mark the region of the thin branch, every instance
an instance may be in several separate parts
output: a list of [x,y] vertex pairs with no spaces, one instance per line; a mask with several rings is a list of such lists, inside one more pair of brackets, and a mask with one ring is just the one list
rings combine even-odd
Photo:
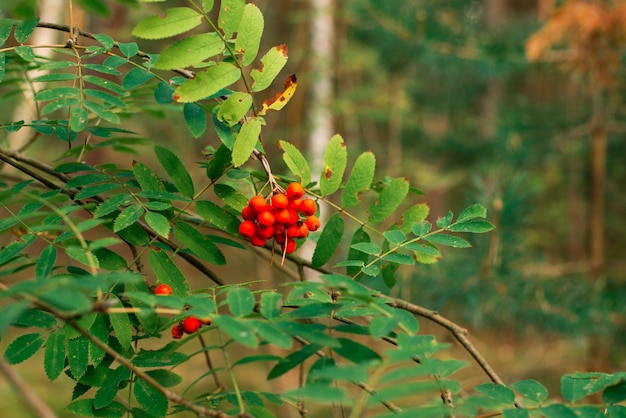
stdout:
[[9,365],[5,360],[3,356],[0,356],[0,372],[4,377],[8,383],[12,386],[32,412],[36,416],[40,418],[57,418],[57,416],[50,408],[20,376]]
[[[209,352],[206,348],[206,344],[202,334],[198,333],[197,336],[204,350],[203,350],[208,369],[212,372],[214,369],[210,356]],[[223,386],[219,380],[218,373],[214,372],[210,374],[212,374],[214,382],[218,390],[224,390],[226,386]]]

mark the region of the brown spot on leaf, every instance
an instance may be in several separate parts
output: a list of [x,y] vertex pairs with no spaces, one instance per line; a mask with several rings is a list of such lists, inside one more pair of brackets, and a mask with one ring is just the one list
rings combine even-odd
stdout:
[[288,45],[286,44],[281,44],[276,47],[277,51],[281,53],[286,59],[288,55]]
[[332,174],[332,170],[328,168],[326,169],[324,174],[326,179],[330,179],[330,178]]

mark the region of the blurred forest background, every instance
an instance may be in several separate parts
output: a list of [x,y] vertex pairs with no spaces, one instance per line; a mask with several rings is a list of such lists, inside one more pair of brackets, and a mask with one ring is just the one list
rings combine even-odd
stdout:
[[[429,203],[432,220],[451,209],[456,213],[473,201],[486,205],[496,231],[473,239],[474,249],[446,252],[440,263],[403,269],[400,282],[390,291],[379,278],[367,284],[440,312],[467,328],[507,382],[533,378],[555,388],[562,373],[591,370],[611,372],[626,369],[626,89],[626,1],[487,0],[255,0],[266,17],[263,49],[282,43],[288,44],[290,57],[286,74],[297,73],[299,87],[295,96],[280,116],[269,115],[264,137],[270,160],[281,170],[280,152],[270,144],[284,138],[305,150],[318,170],[325,144],[334,132],[344,135],[352,160],[361,151],[371,149],[377,157],[377,179],[403,175],[424,193],[413,198]],[[161,11],[159,3],[136,4],[135,0],[74,0],[73,25],[93,33],[106,33],[123,42],[136,41],[145,52],[157,52],[163,44],[136,40],[130,34],[138,19]],[[220,145],[213,132],[194,141],[183,124],[181,111],[171,112],[155,103],[151,112],[126,118],[123,126],[170,148],[191,165],[202,159],[203,149]],[[68,0],[2,0],[0,17],[25,18],[41,14],[42,20],[69,24]],[[2,122],[22,119],[12,102],[3,99]],[[39,30],[49,43],[62,42],[63,34]],[[50,144],[33,144],[33,154],[43,153]],[[19,132],[8,137],[9,145],[17,149]],[[168,7],[187,4],[185,0],[168,0]],[[102,153],[87,158],[125,158]],[[424,332],[439,332],[422,320]]]

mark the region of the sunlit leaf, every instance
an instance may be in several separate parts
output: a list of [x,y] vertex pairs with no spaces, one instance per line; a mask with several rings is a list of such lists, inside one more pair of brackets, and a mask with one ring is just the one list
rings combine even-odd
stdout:
[[238,30],[241,21],[245,6],[245,0],[222,0],[218,17],[218,25],[223,31],[227,39],[231,38],[234,32]]
[[404,200],[409,190],[409,182],[404,178],[398,178],[391,181],[383,190],[376,201],[371,204],[368,210],[370,214],[370,221],[375,224],[383,221],[389,217],[400,205]]
[[258,141],[261,130],[261,120],[257,118],[251,118],[242,124],[241,128],[235,140],[232,151],[232,159],[234,167],[238,167],[244,164],[248,160]]
[[287,45],[283,44],[272,48],[261,58],[261,63],[262,65],[260,69],[253,69],[251,72],[251,76],[254,81],[252,88],[252,92],[258,92],[264,90],[269,87],[276,78],[287,62],[288,54],[288,50]]
[[241,76],[239,69],[234,65],[227,62],[221,62],[208,68],[204,71],[196,73],[195,78],[186,81],[176,89],[173,96],[175,101],[183,103],[188,102],[194,102],[208,97],[214,94],[236,82]]
[[154,68],[162,70],[170,70],[198,65],[208,58],[212,57],[221,53],[224,49],[224,43],[217,33],[205,33],[187,37],[171,45],[163,50],[154,63]]
[[161,39],[166,38],[186,32],[200,25],[202,21],[202,16],[196,11],[190,8],[184,7],[175,7],[167,10],[167,15],[163,18],[157,16],[153,16],[146,18],[137,24],[133,30],[131,35],[146,39]]
[[374,178],[375,164],[375,158],[372,152],[363,152],[357,159],[347,181],[342,197],[342,207],[352,207],[358,205],[360,201],[359,193],[369,189]]
[[254,309],[255,304],[253,295],[251,291],[246,287],[237,287],[229,290],[227,294],[227,299],[229,308],[232,314],[239,317],[244,317],[249,315]]
[[282,109],[290,100],[294,95],[297,88],[297,79],[294,73],[286,79],[284,83],[283,90],[277,93],[274,97],[270,99],[264,100],[262,104],[262,108],[259,113],[259,115],[265,115],[268,110],[273,110],[278,111]]
[[433,243],[438,244],[444,245],[456,248],[468,248],[472,245],[466,240],[462,238],[450,235],[444,234],[435,234],[422,238],[425,240]]
[[234,92],[221,105],[217,114],[218,119],[227,125],[232,127],[242,121],[242,120],[251,107],[252,103],[252,98],[250,94],[239,92]]
[[257,55],[264,27],[264,21],[262,13],[257,6],[251,3],[245,5],[239,26],[237,32],[237,36],[235,44],[235,52],[243,55],[240,65],[247,66],[253,62]]
[[309,184],[311,180],[311,171],[307,161],[299,150],[294,146],[288,142],[282,140],[278,141],[279,147],[283,152],[283,159],[288,167],[294,175],[300,178],[302,184],[305,185]]

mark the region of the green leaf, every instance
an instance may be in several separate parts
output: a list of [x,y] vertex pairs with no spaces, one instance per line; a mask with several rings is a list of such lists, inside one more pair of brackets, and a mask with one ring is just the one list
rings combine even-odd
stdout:
[[211,11],[214,5],[214,0],[203,0],[202,3],[204,12],[207,13]]
[[5,54],[4,52],[0,52],[0,83],[3,81],[6,68],[6,59]]
[[70,125],[71,129],[75,132],[81,132],[86,129],[89,117],[87,110],[84,107],[75,106],[70,109]]
[[240,220],[223,208],[210,201],[196,201],[196,209],[199,215],[204,219],[221,230],[237,237]]
[[35,60],[35,55],[33,50],[32,47],[28,46],[16,46],[14,49],[17,55],[25,61],[30,62],[36,61]]
[[385,187],[376,201],[371,204],[368,210],[370,213],[370,222],[375,224],[383,221],[389,217],[399,206],[405,198],[409,190],[409,182],[404,178],[398,178],[393,180]]
[[168,406],[168,401],[166,397],[156,389],[151,386],[143,379],[140,378],[136,380],[133,391],[138,403],[142,406],[144,411],[156,417],[166,417]]
[[122,88],[125,90],[130,90],[139,86],[143,84],[152,79],[155,76],[147,70],[143,68],[136,67],[127,72],[122,81]]
[[163,18],[156,16],[151,16],[139,22],[132,31],[132,35],[145,39],[162,39],[174,36],[188,31],[198,26],[202,23],[202,16],[196,11],[190,8],[184,7],[175,7],[167,10],[167,15]]
[[103,91],[94,89],[85,89],[84,92],[86,95],[102,101],[107,104],[108,104],[122,108],[126,107],[126,103],[118,97]]
[[29,302],[22,300],[18,300],[0,308],[0,338],[6,329],[28,308]]
[[380,338],[388,336],[392,332],[396,326],[398,322],[397,318],[392,317],[388,317],[383,315],[373,317],[369,325],[369,329],[372,337],[375,338]]
[[157,369],[155,370],[150,370],[146,372],[146,373],[160,384],[165,387],[172,387],[177,385],[182,382],[182,377],[179,375],[169,370],[165,369]]
[[392,263],[408,265],[414,265],[416,261],[414,258],[406,254],[390,253],[381,258],[383,259],[382,260],[391,262]]
[[186,81],[176,89],[173,96],[175,101],[180,103],[193,102],[206,98],[229,86],[239,80],[241,76],[239,69],[234,65],[227,62],[221,62],[203,71],[196,74],[195,78]]
[[281,45],[271,48],[261,59],[262,65],[260,69],[253,69],[251,72],[251,76],[254,81],[252,88],[252,92],[258,92],[264,90],[270,86],[284,67],[288,58],[287,52],[288,50],[287,45]]
[[126,228],[132,225],[138,221],[145,211],[143,207],[139,205],[133,205],[124,209],[116,218],[114,222],[113,231],[117,232]]
[[167,239],[170,229],[170,221],[166,217],[159,213],[153,212],[146,212],[145,217],[146,223],[159,235]]
[[174,92],[174,88],[162,81],[157,84],[155,89],[154,94],[155,101],[159,104],[169,104],[173,102],[172,96]]
[[243,54],[241,65],[246,66],[252,63],[257,56],[264,27],[264,19],[262,14],[258,7],[251,3],[247,3],[244,8],[240,23],[238,27],[235,48],[236,53]]
[[469,248],[472,246],[469,242],[462,238],[450,235],[444,234],[435,234],[422,238],[425,240],[437,244],[449,246],[456,248]]
[[261,294],[260,311],[261,315],[267,320],[271,320],[278,317],[280,315],[282,304],[282,295],[276,292],[266,292]]
[[472,220],[468,221],[462,222],[457,222],[451,225],[448,229],[453,232],[483,233],[488,232],[494,229],[494,225],[487,221],[483,220]]
[[192,66],[200,64],[206,59],[219,54],[224,50],[224,43],[217,33],[205,33],[187,37],[175,43],[163,50],[157,59],[154,64],[154,68],[164,70],[170,70]]
[[44,352],[44,368],[46,375],[50,381],[55,380],[61,374],[65,367],[66,351],[66,337],[63,328],[59,328],[48,336]]
[[250,109],[252,104],[252,98],[250,94],[239,92],[233,92],[221,105],[217,114],[218,119],[230,127],[239,124]]
[[90,83],[108,90],[114,93],[122,95],[122,94],[126,94],[125,90],[118,84],[112,81],[98,76],[88,74],[83,76],[84,81]]
[[574,411],[565,405],[561,404],[554,404],[549,406],[540,408],[537,411],[541,414],[542,417],[547,418],[577,418],[578,416]]
[[15,257],[21,255],[23,251],[33,243],[34,243],[37,237],[33,234],[28,234],[21,237],[21,241],[14,241],[5,247],[0,251],[0,265],[7,263],[9,261]]
[[205,110],[204,112],[203,108],[195,103],[185,103],[183,107],[183,113],[185,122],[190,132],[194,138],[200,137],[206,130],[207,124]]
[[548,396],[548,390],[542,384],[535,380],[523,380],[525,381],[516,382],[510,386],[517,391],[521,396],[532,401],[539,403],[543,402]]
[[364,152],[356,159],[354,166],[348,179],[342,197],[342,207],[352,207],[358,205],[360,201],[359,193],[369,189],[374,178],[375,166],[375,158],[372,152]]
[[477,391],[498,402],[501,404],[513,404],[515,401],[515,393],[509,388],[503,385],[499,384],[489,383],[485,383],[475,387]]
[[57,326],[57,321],[54,316],[41,310],[34,308],[29,308],[13,321],[12,325],[20,327],[36,327],[49,329]]
[[338,213],[330,217],[321,234],[315,248],[312,259],[312,266],[315,268],[321,267],[328,262],[337,249],[342,239],[345,225],[343,219],[339,213]]
[[174,295],[180,297],[186,296],[190,291],[189,286],[184,276],[178,268],[164,251],[156,249],[151,249],[148,255],[148,260],[151,267],[160,283],[167,284],[172,287]]
[[231,38],[234,32],[238,31],[245,7],[245,0],[222,0],[218,18],[218,25],[223,31],[227,39]]
[[303,346],[300,350],[291,353],[281,361],[278,362],[270,371],[267,377],[267,380],[271,380],[281,376],[298,366],[323,347],[313,344]]
[[395,246],[400,244],[406,241],[406,235],[400,230],[395,229],[397,230],[389,230],[384,232],[383,234],[385,238],[390,244]]
[[355,231],[352,237],[349,251],[348,256],[348,260],[353,260],[358,263],[352,266],[348,266],[346,270],[346,274],[350,276],[356,276],[360,271],[362,266],[367,262],[369,258],[368,254],[353,248],[352,249],[352,245],[359,243],[368,243],[372,241],[370,237],[365,230],[361,227]]
[[[110,321],[114,331],[116,339],[119,341],[120,345],[123,349],[127,349],[131,346],[132,340],[132,326],[127,313],[122,312],[120,313],[109,314]],[[114,295],[110,295],[110,301],[112,302],[117,301],[114,306],[118,306],[119,307],[123,306],[119,298]]]
[[440,217],[436,222],[437,226],[438,226],[443,229],[447,228],[452,222],[453,217],[453,213],[449,210],[446,215],[444,217]]
[[30,37],[34,30],[37,26],[39,22],[39,18],[33,18],[35,19],[30,19],[20,22],[15,28],[14,36],[16,41],[21,44],[22,44]]
[[66,254],[73,259],[87,266],[92,266],[92,263],[95,268],[99,268],[99,262],[97,258],[90,251],[78,246],[67,246],[65,249]]
[[307,161],[299,150],[291,144],[282,140],[278,140],[279,148],[283,150],[283,158],[290,171],[296,176],[300,178],[303,185],[309,184],[311,180],[311,171]]
[[111,175],[104,173],[91,173],[88,174],[77,176],[69,180],[66,185],[71,188],[83,186],[103,181],[107,181],[111,179]]
[[138,51],[139,51],[138,46],[135,42],[125,43],[119,42],[118,45],[120,52],[127,57],[130,58],[136,55],[137,55]]
[[184,164],[180,160],[176,154],[165,148],[156,145],[155,150],[156,156],[163,167],[178,190],[186,197],[193,198],[195,193],[192,179]]
[[331,404],[340,403],[344,404],[349,403],[350,399],[342,388],[338,387],[332,387],[325,385],[306,385],[308,386],[295,389],[293,389],[283,393],[282,396],[293,399],[303,399],[309,401],[311,401],[316,404]]
[[131,375],[129,370],[122,366],[108,372],[102,385],[96,392],[93,402],[94,408],[101,409],[111,404],[117,395],[119,390],[119,387],[121,383],[129,380]]
[[609,404],[617,404],[623,402],[626,398],[626,383],[623,379],[620,382],[614,385],[609,386],[603,391],[602,395],[602,399],[604,403]]
[[485,218],[487,214],[486,208],[479,204],[474,204],[463,210],[457,219],[457,223],[463,222],[469,220],[476,218]]
[[232,151],[232,160],[234,167],[238,167],[246,163],[259,140],[259,136],[261,131],[261,120],[257,118],[251,118],[242,124],[241,128],[235,140]]
[[338,190],[341,184],[347,163],[347,150],[343,138],[337,134],[332,137],[326,148],[324,155],[324,169],[320,177],[320,192],[322,196],[330,195]]
[[229,185],[221,184],[214,184],[214,190],[215,194],[225,203],[240,213],[244,207],[248,205],[248,199],[242,194]]
[[239,287],[235,288],[231,288],[227,294],[227,299],[229,308],[232,314],[239,317],[244,317],[249,315],[253,312],[255,304],[254,297],[251,291],[246,287]]
[[215,264],[222,265],[226,263],[224,255],[214,243],[205,235],[200,232],[195,228],[188,224],[183,222],[176,222],[174,226],[174,235],[176,239],[186,246],[200,258],[210,263]]
[[38,279],[44,279],[48,277],[52,271],[56,261],[57,253],[56,247],[52,245],[47,245],[41,252],[39,258],[35,267],[35,277]]
[[288,335],[272,323],[258,320],[251,320],[251,326],[257,334],[260,337],[268,343],[284,349],[291,349],[293,345],[293,339]]
[[350,248],[371,255],[377,256],[381,254],[382,250],[379,246],[373,243],[369,242],[360,242],[351,245]]
[[89,342],[85,337],[81,336],[80,337],[67,340],[67,358],[70,370],[73,377],[78,380],[84,375],[88,368],[89,356],[88,352]]
[[7,19],[8,20],[4,20],[0,21],[0,46],[3,46],[5,44],[11,33],[15,22]]
[[353,340],[342,338],[336,339],[340,342],[341,346],[333,349],[339,355],[356,364],[365,363],[374,361],[378,362],[382,360],[379,354],[374,351],[370,348]]
[[105,49],[109,50],[113,48],[115,44],[115,43],[114,39],[110,36],[106,34],[95,34],[94,37]]
[[144,191],[155,191],[160,192],[165,191],[165,187],[160,179],[149,167],[142,163],[138,162],[134,162],[133,167],[133,172],[143,192]]
[[108,406],[97,409],[94,406],[94,399],[82,399],[71,402],[66,409],[70,412],[82,417],[91,417],[114,418],[121,418],[127,413],[127,409],[120,403],[116,401],[111,402]]
[[246,346],[254,349],[258,347],[258,339],[251,328],[248,327],[244,321],[235,319],[229,316],[220,315],[213,318],[213,323],[220,327],[224,331],[234,340]]
[[103,183],[98,185],[88,186],[82,189],[75,195],[75,199],[79,200],[84,199],[109,192],[118,189],[122,187],[119,183]]
[[98,205],[94,214],[95,218],[103,217],[107,215],[112,213],[117,210],[119,206],[124,206],[128,205],[134,201],[131,195],[123,193],[121,193],[113,196],[104,202]]
[[39,349],[45,343],[41,333],[32,333],[19,336],[13,341],[9,345],[6,349],[4,356],[9,364],[17,364],[22,362],[33,356]]
[[79,97],[79,92],[78,88],[72,87],[58,87],[54,88],[51,88],[38,91],[35,96],[35,100],[40,101],[58,100],[62,99],[75,98]]

